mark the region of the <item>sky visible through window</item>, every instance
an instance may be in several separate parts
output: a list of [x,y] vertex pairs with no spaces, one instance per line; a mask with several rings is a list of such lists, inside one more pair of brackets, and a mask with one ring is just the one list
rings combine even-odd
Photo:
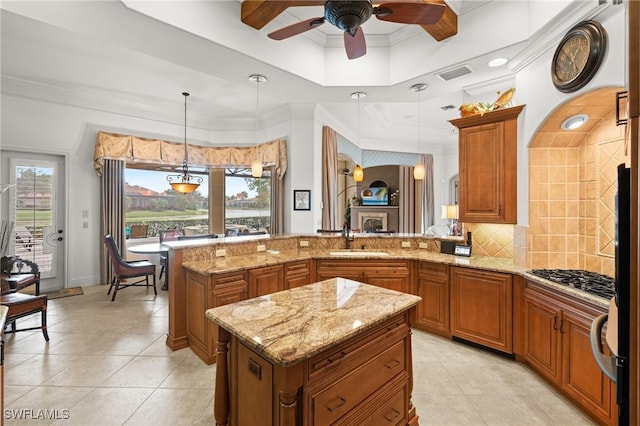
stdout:
[[[169,183],[166,179],[166,175],[175,173],[170,173],[155,171],[127,168],[125,172],[125,181],[131,185],[136,185],[161,193],[170,189]],[[255,197],[257,194],[253,191],[248,190],[244,179],[226,179],[226,187],[225,196],[235,195],[243,191],[247,192],[249,197]],[[204,181],[197,190],[203,197],[208,198],[208,177],[203,175]]]

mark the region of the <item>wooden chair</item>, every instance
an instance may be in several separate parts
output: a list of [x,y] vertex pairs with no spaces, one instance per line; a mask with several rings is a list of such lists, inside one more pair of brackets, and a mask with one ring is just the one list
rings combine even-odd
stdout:
[[[133,286],[144,286],[149,287],[149,276],[153,277],[153,286],[154,294],[157,295],[156,282],[156,265],[146,260],[126,261],[122,257],[115,241],[111,235],[107,234],[104,238],[104,242],[106,246],[113,268],[115,275],[112,280],[107,294],[109,295],[113,288],[114,292],[111,301],[115,300],[118,290]],[[130,283],[123,284],[121,280],[144,277],[143,279]]]
[[[178,240],[182,236],[184,236],[184,231],[180,229],[174,229],[170,230],[159,230],[159,242],[162,243],[166,241],[174,241]],[[161,279],[164,273],[165,277],[165,282],[162,288],[164,290],[168,289],[168,258],[166,252],[163,252],[160,256],[160,260],[161,270],[158,278]]]
[[131,229],[130,238],[147,238],[148,234],[148,225],[131,225]]
[[[5,330],[5,333],[11,333],[41,329],[46,341],[50,341],[47,331],[47,302],[48,300],[46,295],[39,295],[40,274],[38,265],[34,262],[25,259],[21,261],[23,265],[28,267],[30,271],[22,271],[17,274],[13,274],[8,277],[3,277],[3,293],[0,297],[0,304],[5,305],[8,309],[6,321],[9,330]],[[16,320],[36,313],[41,313],[41,325],[17,329],[16,325]],[[35,295],[28,294],[17,292],[20,290],[31,285],[36,285]],[[6,280],[7,287],[4,286]]]

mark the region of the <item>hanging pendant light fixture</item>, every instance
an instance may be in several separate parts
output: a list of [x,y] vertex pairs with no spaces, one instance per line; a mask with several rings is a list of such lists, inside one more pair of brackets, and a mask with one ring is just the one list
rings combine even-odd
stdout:
[[418,152],[419,158],[414,168],[413,175],[415,180],[423,180],[425,176],[425,169],[421,159],[422,155],[420,151],[421,147],[421,93],[428,87],[427,84],[422,83],[418,83],[411,86],[411,90],[418,93]]
[[262,160],[259,154],[259,138],[258,134],[259,130],[259,85],[262,83],[267,81],[267,78],[263,75],[257,74],[253,74],[249,76],[249,80],[256,83],[256,150],[256,159],[253,160],[251,167],[253,177],[258,178],[262,176],[263,170],[263,165]]
[[[365,97],[368,95],[364,92],[355,92],[351,94],[351,99],[357,99],[357,144],[360,148],[360,99]],[[353,178],[355,182],[359,182],[363,181],[364,175],[363,169],[360,165],[356,164],[353,173]]]
[[191,193],[197,189],[204,179],[199,176],[194,176],[189,173],[188,164],[188,159],[187,138],[186,134],[187,130],[187,98],[190,94],[183,91],[184,101],[184,159],[182,165],[182,173],[175,175],[168,175],[167,178],[171,186],[175,191],[186,194]]

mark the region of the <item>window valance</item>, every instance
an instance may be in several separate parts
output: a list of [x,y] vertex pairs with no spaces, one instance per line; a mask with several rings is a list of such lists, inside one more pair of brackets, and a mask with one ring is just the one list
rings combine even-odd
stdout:
[[[102,176],[103,159],[119,159],[134,163],[163,164],[181,166],[184,158],[184,143],[173,142],[104,132],[98,132],[94,153],[94,167],[98,175]],[[188,159],[190,165],[219,168],[232,167],[251,167],[251,163],[256,157],[257,148],[265,166],[273,166],[279,178],[283,177],[287,168],[287,147],[285,139],[278,139],[256,146],[249,147],[205,146],[187,144]]]

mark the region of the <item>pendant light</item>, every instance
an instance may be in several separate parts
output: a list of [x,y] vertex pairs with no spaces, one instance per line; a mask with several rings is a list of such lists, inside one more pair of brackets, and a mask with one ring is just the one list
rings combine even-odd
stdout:
[[411,86],[411,90],[418,93],[418,152],[419,158],[414,168],[413,175],[415,180],[423,180],[425,176],[425,170],[424,165],[421,160],[422,156],[420,152],[421,136],[421,93],[428,87],[427,84],[422,83],[418,83]]
[[258,134],[259,130],[259,85],[262,83],[267,81],[267,78],[263,75],[257,74],[253,74],[249,76],[249,80],[256,83],[256,150],[256,159],[254,159],[251,165],[252,177],[257,178],[262,177],[263,169],[263,164],[259,154],[259,138]]
[[[360,148],[360,99],[365,97],[368,95],[364,92],[355,92],[351,94],[351,99],[357,99],[357,144]],[[353,173],[353,178],[355,182],[359,182],[363,181],[364,175],[363,169],[360,165],[356,164]]]
[[168,175],[167,178],[171,186],[175,191],[186,194],[191,193],[197,189],[204,179],[199,176],[194,176],[189,173],[188,164],[188,159],[187,138],[186,134],[187,130],[187,98],[190,94],[183,91],[184,101],[184,159],[182,165],[182,173],[175,175]]

